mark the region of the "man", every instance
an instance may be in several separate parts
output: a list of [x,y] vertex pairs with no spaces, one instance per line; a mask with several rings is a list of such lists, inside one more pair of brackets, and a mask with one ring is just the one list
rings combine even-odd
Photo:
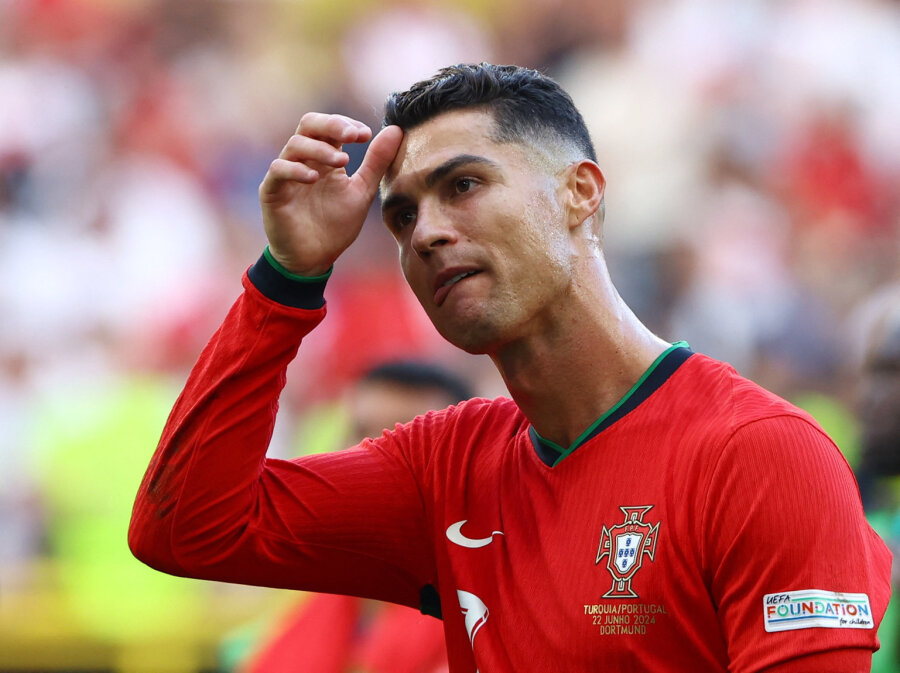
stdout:
[[[863,348],[858,395],[858,410],[861,428],[860,464],[857,470],[868,520],[893,550],[900,544],[900,440],[900,284],[893,284],[877,293],[857,311],[855,325],[863,325]],[[882,647],[873,658],[872,672],[877,673],[892,673],[900,669],[900,609],[895,598],[889,605],[880,628]],[[898,582],[895,570],[894,585]]]
[[859,390],[859,412],[861,423],[861,452],[860,479],[871,480],[872,491],[865,494],[873,506],[883,505],[885,500],[892,500],[894,495],[886,492],[884,481],[900,476],[900,385],[900,284],[893,284],[864,304],[860,321],[866,326]]
[[[385,128],[372,139],[360,169],[348,178],[342,144],[368,141],[372,132],[354,119],[308,113],[259,187],[269,249],[244,277],[245,291],[203,354],[173,412],[136,501],[129,543],[139,559],[166,572],[204,578],[364,596],[410,605],[443,617],[451,671],[492,673],[520,671],[867,671],[889,593],[890,552],[865,522],[854,477],[839,451],[809,416],[738,376],[730,367],[650,334],[621,300],[608,276],[601,246],[604,181],[579,112],[555,82],[524,68],[484,65],[451,67],[387,100]],[[356,237],[381,181],[384,220],[397,241],[405,277],[439,332],[458,347],[493,358],[512,399],[474,400],[423,417],[347,451],[288,462],[264,458],[285,370],[301,340],[324,316],[323,287],[333,264]]]

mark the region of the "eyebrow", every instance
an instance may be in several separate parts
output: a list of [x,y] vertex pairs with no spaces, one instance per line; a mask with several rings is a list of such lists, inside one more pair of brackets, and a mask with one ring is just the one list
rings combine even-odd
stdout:
[[[472,165],[480,165],[496,169],[500,168],[499,164],[483,156],[468,154],[461,154],[449,159],[433,169],[425,176],[424,181],[427,188],[432,187],[443,178],[461,166]],[[382,213],[387,212],[410,201],[409,197],[401,194],[389,194],[382,202]]]

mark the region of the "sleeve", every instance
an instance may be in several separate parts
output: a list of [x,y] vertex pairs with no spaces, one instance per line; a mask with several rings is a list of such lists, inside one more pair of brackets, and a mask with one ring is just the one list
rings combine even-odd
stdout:
[[749,673],[766,670],[784,673],[869,671],[872,652],[878,648],[876,632],[890,597],[890,551],[865,520],[855,478],[839,450],[819,428],[800,416],[786,415],[751,422],[736,430],[724,447],[707,493],[703,522],[705,566],[710,574],[710,584],[734,672]]
[[135,500],[128,543],[137,558],[166,573],[204,579],[364,596],[418,607],[421,586],[434,581],[420,489],[401,448],[402,429],[345,451],[288,461],[265,458],[287,369],[303,338],[325,315],[324,301],[319,308],[298,308],[271,300],[260,292],[253,267],[243,280],[245,290],[201,355],[171,413]]

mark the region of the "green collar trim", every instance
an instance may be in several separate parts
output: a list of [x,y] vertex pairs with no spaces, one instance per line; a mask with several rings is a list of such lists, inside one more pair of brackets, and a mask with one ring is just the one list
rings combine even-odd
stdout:
[[[551,463],[554,466],[598,433],[599,429],[630,401],[656,371],[662,362],[668,358],[674,351],[683,349],[687,351],[686,355],[676,363],[676,368],[691,353],[689,344],[685,341],[677,341],[661,353],[625,395],[612,407],[587,428],[569,447],[565,448],[556,443],[541,437],[533,427],[529,429],[535,444],[542,444],[545,451],[537,451],[544,461],[547,448],[558,457]],[[662,381],[653,387],[654,391]],[[652,390],[647,392],[647,397]]]

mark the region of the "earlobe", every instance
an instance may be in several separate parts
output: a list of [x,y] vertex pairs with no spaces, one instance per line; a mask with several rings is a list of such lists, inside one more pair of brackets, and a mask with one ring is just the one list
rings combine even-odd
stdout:
[[585,159],[571,166],[568,183],[569,197],[570,228],[579,226],[603,208],[603,200],[605,188],[605,179],[600,169],[595,162]]

